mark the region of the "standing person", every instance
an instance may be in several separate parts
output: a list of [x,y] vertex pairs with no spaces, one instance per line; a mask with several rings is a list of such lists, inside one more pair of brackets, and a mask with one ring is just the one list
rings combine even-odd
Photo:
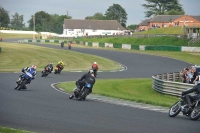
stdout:
[[182,82],[185,83],[187,82],[187,79],[188,75],[187,74],[189,70],[188,68],[184,68],[183,72],[182,70],[181,73]]
[[94,62],[92,65],[92,68],[94,72],[94,76],[96,77],[98,69],[99,69],[97,63],[98,62]]
[[195,84],[195,82],[199,81],[199,77],[195,67],[191,68],[193,69],[193,76],[190,83],[193,84]]

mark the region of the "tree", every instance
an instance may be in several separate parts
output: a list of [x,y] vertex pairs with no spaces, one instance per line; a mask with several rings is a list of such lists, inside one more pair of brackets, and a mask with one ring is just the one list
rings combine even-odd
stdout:
[[29,28],[32,29],[33,29],[34,25],[34,21],[35,23],[35,30],[38,31],[53,32],[58,33],[62,33],[63,31],[63,25],[64,19],[70,19],[73,17],[69,16],[68,12],[67,11],[67,15],[60,15],[60,16],[57,14],[52,14],[52,15],[47,13],[43,11],[39,11],[41,12],[36,12],[30,19],[28,22],[29,24]]
[[53,20],[55,24],[54,23],[54,27],[53,31],[57,33],[62,33],[63,31],[63,27],[64,19],[70,19],[73,17],[69,16],[68,12],[67,15],[60,15],[60,16],[57,14],[51,15],[52,19]]
[[130,25],[126,28],[129,30],[135,30],[137,27],[137,25],[135,24],[131,25]]
[[118,4],[113,4],[113,6],[110,6],[107,10],[105,14],[107,20],[116,20],[120,23],[122,23],[120,24],[124,27],[126,27],[127,14],[124,8],[123,8]]
[[12,28],[16,29],[20,30],[18,29],[22,29],[26,26],[25,25],[23,22],[24,20],[23,19],[23,15],[19,15],[16,11],[15,15],[12,15],[13,18],[12,18],[10,23]]
[[152,16],[161,15],[172,13],[173,10],[174,11],[176,12],[173,12],[173,15],[184,15],[184,11],[182,7],[182,5],[180,5],[178,0],[146,0],[148,4],[142,4],[142,6],[146,9],[148,10],[145,13],[145,17],[149,17],[148,18]]
[[168,15],[181,15],[185,14],[184,11],[178,11],[173,9],[169,11],[165,14]]
[[86,19],[95,20],[105,20],[107,18],[101,13],[98,12],[96,13],[92,16],[88,16],[84,18]]
[[34,21],[35,23],[35,30],[38,31],[43,31],[50,32],[52,28],[53,25],[51,15],[50,15],[47,13],[43,11],[39,11],[41,12],[36,12],[32,17],[31,15],[31,19],[27,22],[29,23],[29,28],[32,29],[33,29],[34,25]]
[[8,12],[9,11],[7,11],[2,7],[0,5],[0,27],[8,27],[8,25],[10,22],[10,18]]

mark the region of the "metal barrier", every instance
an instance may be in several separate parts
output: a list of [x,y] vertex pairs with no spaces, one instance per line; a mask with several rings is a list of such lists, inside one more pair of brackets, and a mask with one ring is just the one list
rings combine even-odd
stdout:
[[195,85],[193,84],[186,83],[174,82],[179,80],[181,79],[180,76],[179,72],[173,72],[175,73],[170,73],[160,74],[153,76],[152,77],[152,87],[155,91],[165,94],[176,96],[181,96],[181,93],[185,90],[193,87]]

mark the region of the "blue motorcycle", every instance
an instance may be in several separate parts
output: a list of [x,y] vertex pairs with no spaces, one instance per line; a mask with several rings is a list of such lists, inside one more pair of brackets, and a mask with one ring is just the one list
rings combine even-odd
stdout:
[[30,82],[33,78],[32,73],[34,72],[32,71],[28,71],[30,72],[25,71],[27,72],[24,72],[24,74],[20,76],[20,79],[15,88],[15,90],[27,89],[26,84],[30,83]]
[[89,90],[91,89],[91,84],[86,83],[86,85],[80,90],[77,88],[78,87],[74,88],[73,92],[69,97],[69,99],[72,99],[74,97],[78,99],[79,101],[84,100],[85,100],[88,94],[89,94]]

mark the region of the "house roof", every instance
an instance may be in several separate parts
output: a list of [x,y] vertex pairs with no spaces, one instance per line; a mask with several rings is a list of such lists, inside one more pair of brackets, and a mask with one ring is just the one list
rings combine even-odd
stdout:
[[158,15],[156,16],[153,18],[152,18],[150,22],[171,22],[185,15]]
[[146,19],[139,24],[141,26],[148,26],[148,23],[152,20],[150,19]]
[[193,18],[199,21],[200,21],[200,16],[190,16]]
[[72,19],[64,19],[64,28],[67,29],[88,29],[99,30],[97,29],[106,30],[127,30],[116,20],[88,20]]

